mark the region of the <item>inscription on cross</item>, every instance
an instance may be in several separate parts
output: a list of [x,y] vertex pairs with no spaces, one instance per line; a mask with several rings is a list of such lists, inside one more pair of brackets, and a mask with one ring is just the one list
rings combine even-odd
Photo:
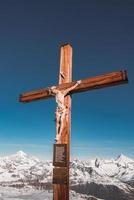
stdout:
[[96,89],[127,83],[128,81],[127,74],[126,70],[115,72],[110,73],[103,75],[91,78],[89,78],[77,81],[72,81],[72,48],[70,44],[66,44],[61,47],[60,64],[59,81],[59,85],[45,88],[35,91],[25,93],[20,95],[20,102],[29,102],[37,100],[50,98],[55,97],[57,103],[56,116],[56,134],[54,148],[54,158],[53,163],[54,167],[53,174],[53,200],[69,200],[69,173],[70,151],[70,136],[71,114],[71,94]]

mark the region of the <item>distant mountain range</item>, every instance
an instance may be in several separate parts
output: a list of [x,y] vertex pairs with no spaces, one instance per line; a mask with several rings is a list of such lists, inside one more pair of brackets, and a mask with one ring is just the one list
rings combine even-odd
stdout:
[[[70,165],[70,185],[71,189],[79,193],[86,195],[91,195],[97,197],[93,199],[98,198],[108,200],[134,200],[134,160],[122,154],[115,159],[111,159],[107,160],[96,158],[98,159],[89,159],[84,161],[77,159],[73,160]],[[29,186],[34,187],[38,189],[52,189],[52,171],[53,167],[51,162],[42,161],[35,157],[29,155],[21,151],[20,151],[13,155],[4,157],[0,157],[0,185],[6,187],[10,186],[11,187],[21,188]]]

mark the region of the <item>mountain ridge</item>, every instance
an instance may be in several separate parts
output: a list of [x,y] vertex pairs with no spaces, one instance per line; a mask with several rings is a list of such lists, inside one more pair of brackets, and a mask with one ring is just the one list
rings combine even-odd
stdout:
[[[109,194],[116,200],[120,199],[121,196],[122,200],[134,199],[134,160],[122,154],[117,157],[118,158],[112,159],[102,159],[98,158],[94,159],[89,159],[84,161],[79,159],[75,159],[71,161],[70,166],[70,187],[77,192],[79,192],[87,195],[91,195],[104,199],[111,200],[109,196],[105,196]],[[53,169],[52,162],[47,161],[43,161],[22,151],[18,151],[17,153],[9,156],[0,157],[0,186],[20,187],[24,187],[28,186],[35,187],[38,189],[46,189],[52,188],[52,173]],[[118,191],[119,197],[112,196],[116,193],[110,191]],[[104,192],[98,192],[102,190]],[[123,199],[125,195],[125,199]]]

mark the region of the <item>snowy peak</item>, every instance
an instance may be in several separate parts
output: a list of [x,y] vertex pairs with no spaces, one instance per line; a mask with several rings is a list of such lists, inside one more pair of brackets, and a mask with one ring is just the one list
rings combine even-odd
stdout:
[[131,158],[129,158],[123,154],[120,154],[115,161],[119,163],[120,164],[126,164],[134,162]]
[[27,154],[20,150],[21,151],[19,151],[14,155],[18,156],[22,156],[21,157],[27,156]]
[[[42,180],[43,178],[44,180],[46,173],[44,172],[49,171],[51,175],[51,172],[52,170],[50,166],[52,165],[48,164],[45,162],[40,161],[38,158],[31,156],[27,154],[22,151],[18,151],[17,153],[10,156],[2,157],[0,157],[0,183],[8,182],[9,183],[17,182],[21,180],[28,182],[30,179],[30,181],[37,180],[38,175],[39,176],[42,176]],[[48,176],[49,178],[49,175]]]
[[[14,161],[15,162],[20,162],[18,161],[22,162],[23,165],[25,162],[30,164],[31,163],[32,164],[36,162],[40,162],[41,161],[37,158],[27,154],[24,152],[20,150],[20,151],[17,152],[17,153],[10,156],[6,157],[7,158],[10,160]],[[4,157],[3,158],[4,160]]]

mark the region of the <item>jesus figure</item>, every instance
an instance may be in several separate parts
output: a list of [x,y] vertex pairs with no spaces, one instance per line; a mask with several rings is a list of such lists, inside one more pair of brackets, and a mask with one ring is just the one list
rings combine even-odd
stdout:
[[57,143],[57,141],[60,142],[61,135],[63,128],[63,122],[66,116],[68,107],[67,108],[64,104],[64,98],[67,94],[81,83],[81,79],[80,81],[77,81],[76,84],[69,88],[65,90],[59,90],[54,86],[50,88],[50,90],[51,94],[55,95],[57,106],[56,111],[55,115],[56,113],[56,137],[55,139]]

